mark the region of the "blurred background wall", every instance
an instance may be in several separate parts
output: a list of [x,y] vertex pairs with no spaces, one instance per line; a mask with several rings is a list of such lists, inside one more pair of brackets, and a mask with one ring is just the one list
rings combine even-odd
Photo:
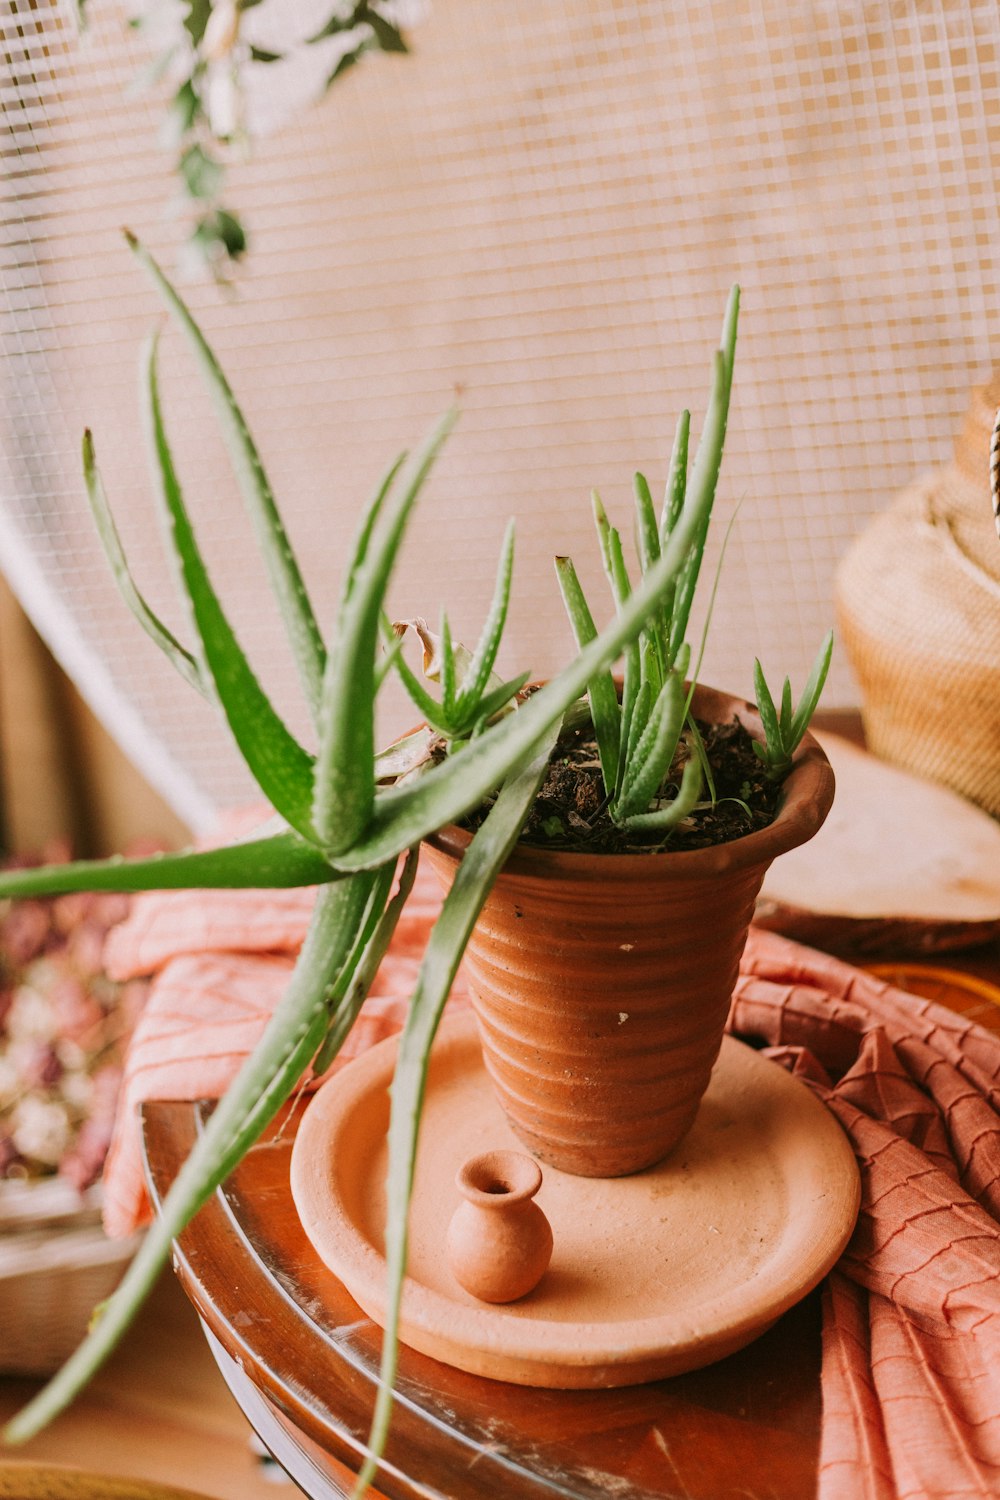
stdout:
[[[449,612],[460,638],[478,632],[507,515],[519,522],[514,601],[502,668],[550,673],[571,649],[550,561],[568,551],[605,610],[587,495],[596,484],[615,519],[627,526],[633,468],[662,482],[678,408],[688,403],[699,423],[727,288],[738,279],[744,295],[734,403],[714,547],[740,501],[702,676],[724,688],[749,691],[754,654],[799,686],[832,615],[833,571],[849,540],[907,479],[946,457],[971,384],[989,375],[1000,284],[995,158],[1000,140],[1000,8],[973,0],[777,5],[745,0],[597,7],[574,0],[435,0],[411,34],[412,57],[372,57],[233,168],[233,191],[253,229],[253,251],[234,291],[194,282],[186,292],[226,364],[257,436],[322,619],[330,619],[357,508],[390,457],[418,439],[459,390],[464,415],[414,524],[393,597],[397,614]],[[68,0],[5,0],[0,6],[4,175],[0,208],[3,382],[0,416],[0,564],[32,620],[98,716],[179,817],[195,825],[251,793],[217,723],[138,632],[110,589],[79,483],[79,433],[89,423],[127,548],[152,603],[183,633],[149,500],[136,399],[137,350],[160,310],[117,232],[127,222],[171,267],[179,238],[157,98],[134,88],[147,54],[115,0],[90,0],[90,31],[78,37]],[[235,624],[265,683],[304,735],[295,687],[202,390],[174,335],[165,338],[165,400],[191,503]],[[311,0],[266,0],[259,15],[304,29]],[[841,651],[828,686],[828,705],[850,705],[856,694]],[[413,716],[397,699],[386,708],[386,734]]]

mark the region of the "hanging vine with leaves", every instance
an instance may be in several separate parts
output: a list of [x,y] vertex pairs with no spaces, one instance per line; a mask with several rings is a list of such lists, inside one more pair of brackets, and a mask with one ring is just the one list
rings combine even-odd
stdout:
[[[155,53],[142,81],[154,88],[169,80],[170,90],[163,138],[176,157],[176,176],[193,217],[186,247],[188,260],[207,268],[223,280],[248,249],[248,233],[242,218],[225,200],[227,167],[235,150],[246,145],[245,74],[248,65],[280,63],[289,53],[263,48],[245,37],[244,17],[263,0],[185,0],[168,15],[161,0],[153,0],[130,21],[130,26],[149,35]],[[405,7],[395,0],[335,0],[325,22],[304,41],[308,47],[338,38],[343,41],[323,86],[324,93],[368,52],[405,54],[410,50],[399,20]],[[76,0],[81,26],[94,0]]]

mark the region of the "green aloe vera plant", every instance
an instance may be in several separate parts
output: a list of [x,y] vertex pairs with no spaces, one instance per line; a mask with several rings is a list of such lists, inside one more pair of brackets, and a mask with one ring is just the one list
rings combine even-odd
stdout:
[[[150,342],[143,361],[143,405],[156,497],[164,515],[192,629],[192,640],[183,644],[150,609],[131,576],[100,479],[92,438],[83,438],[84,473],[95,519],[121,593],[141,625],[193,688],[215,701],[274,815],[251,838],[226,848],[17,871],[0,876],[0,898],[91,889],[133,892],[158,888],[319,886],[311,924],[287,989],[253,1052],[208,1121],[117,1291],[98,1311],[89,1336],[54,1379],[4,1430],[7,1442],[25,1442],[70,1401],[114,1347],[169,1255],[171,1243],[259,1137],[309,1069],[328,1066],[358,1014],[411,887],[421,840],[498,794],[470,846],[430,938],[401,1040],[392,1096],[387,1237],[389,1305],[378,1399],[359,1494],[374,1475],[391,1412],[399,1305],[407,1254],[407,1215],[429,1049],[470,931],[530,809],[564,718],[625,650],[638,702],[649,646],[671,649],[658,664],[660,687],[685,659],[664,626],[689,588],[693,558],[700,558],[723,453],[736,335],[738,293],[733,290],[715,363],[710,399],[689,483],[675,478],[670,518],[635,590],[620,589],[617,613],[606,629],[581,632],[579,653],[563,671],[513,711],[504,711],[521,679],[501,684],[492,672],[507,606],[514,539],[508,533],[491,610],[478,649],[467,658],[442,630],[439,698],[422,703],[428,722],[461,748],[440,762],[419,756],[419,735],[379,755],[375,748],[374,711],[378,691],[397,653],[379,657],[387,587],[411,511],[455,421],[449,412],[415,455],[398,457],[375,488],[354,538],[333,630],[325,636],[316,619],[256,447],[223,372],[183,302],[144,247],[127,235],[131,250],[160,293],[206,381],[282,615],[314,727],[315,750],[300,744],[268,700],[236,637],[202,557],[171,449],[159,394],[156,339]],[[623,782],[624,806],[637,806],[638,791]],[[667,714],[650,702],[649,723]]]
[[[692,650],[687,633],[712,513],[711,500],[702,512],[680,571],[664,590],[661,606],[650,613],[639,635],[626,646],[620,696],[610,668],[596,673],[587,687],[609,816],[622,830],[665,837],[695,808],[706,789],[714,801],[711,769],[691,707],[705,644],[706,627],[692,672]],[[783,780],[819,700],[832,656],[832,631],[823,642],[801,700],[793,713],[790,681],[785,678],[780,715],[776,710],[759,662],[755,662],[755,689],[767,743],[753,745],[771,780]],[[659,518],[644,474],[634,475],[635,531],[640,570],[643,579],[659,564],[686,512],[690,413],[684,410],[678,420],[665,492]],[[633,593],[620,532],[611,525],[598,492],[592,494],[593,511],[604,569],[619,613]],[[554,563],[566,611],[578,646],[586,647],[598,633],[572,558],[559,555]],[[722,347],[729,346],[738,318],[738,296],[735,292],[727,310]],[[699,484],[700,449],[690,484]],[[679,765],[679,781],[670,781]]]

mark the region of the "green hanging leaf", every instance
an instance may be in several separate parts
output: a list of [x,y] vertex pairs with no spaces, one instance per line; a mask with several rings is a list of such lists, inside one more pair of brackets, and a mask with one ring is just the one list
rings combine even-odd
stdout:
[[376,11],[369,8],[365,15],[365,19],[372,29],[375,39],[380,50],[387,53],[404,54],[409,53],[409,48],[400,30]]
[[210,200],[215,197],[221,186],[224,175],[224,170],[220,163],[206,153],[202,146],[196,143],[188,147],[180,157],[179,166],[181,177],[190,196],[197,199]]
[[220,242],[228,256],[237,261],[248,249],[248,240],[245,228],[241,220],[231,212],[219,207],[214,210],[209,220],[214,238]]
[[327,91],[346,73],[356,65],[370,45],[368,38],[357,45],[353,50],[345,52],[339,59],[326,80],[324,87]]
[[332,36],[352,31],[368,18],[367,14],[369,0],[360,0],[349,13],[344,14],[342,7],[337,7],[323,26],[314,34],[307,38],[307,44],[317,44]]

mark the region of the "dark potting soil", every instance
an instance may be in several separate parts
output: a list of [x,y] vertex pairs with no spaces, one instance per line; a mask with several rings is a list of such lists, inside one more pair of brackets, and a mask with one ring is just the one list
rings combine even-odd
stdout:
[[[754,751],[751,735],[738,718],[727,724],[715,725],[697,721],[715,784],[715,803],[703,789],[703,801],[667,835],[629,832],[618,828],[609,817],[596,742],[588,726],[562,737],[553,754],[545,780],[521,834],[520,843],[552,849],[592,853],[635,853],[657,849],[690,850],[729,842],[768,825],[775,816],[781,792],[780,784],[768,780]],[[684,743],[662,789],[662,802],[670,801],[676,793],[688,751]],[[462,821],[472,831],[484,821],[490,802]]]

